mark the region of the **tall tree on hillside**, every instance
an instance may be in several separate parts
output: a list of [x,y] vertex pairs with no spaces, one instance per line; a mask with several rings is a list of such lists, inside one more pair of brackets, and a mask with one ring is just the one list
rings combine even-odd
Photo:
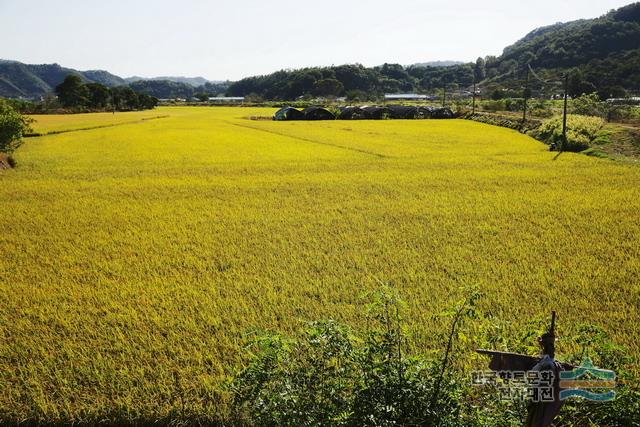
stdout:
[[79,76],[69,74],[62,83],[55,87],[55,91],[61,103],[64,107],[73,107],[84,106],[89,103],[89,91]]

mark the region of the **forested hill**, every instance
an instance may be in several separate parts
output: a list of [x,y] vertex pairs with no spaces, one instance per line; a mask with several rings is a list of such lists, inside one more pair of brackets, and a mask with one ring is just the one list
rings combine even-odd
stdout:
[[580,20],[567,23],[561,23],[536,29],[514,44],[506,48],[500,58],[501,62],[513,60],[520,62],[529,62],[535,67],[555,68],[579,66],[598,59],[604,59],[614,54],[632,50],[640,49],[640,3],[635,3],[614,11],[602,17],[589,20]]
[[603,96],[622,96],[627,92],[640,93],[640,1],[610,12],[600,18],[556,24],[534,30],[512,45],[505,48],[502,55],[497,58],[487,57],[485,66],[487,82],[499,82],[507,84],[522,77],[522,71],[527,64],[544,76],[553,78],[568,70],[571,80],[571,90],[574,94],[596,90]]
[[42,96],[53,91],[55,87],[62,82],[67,75],[72,74],[77,75],[87,82],[99,83],[108,87],[112,87],[125,84],[123,79],[108,72],[100,70],[80,71],[63,67],[57,64],[45,64],[37,65],[20,63],[16,61],[0,60],[0,96],[5,97],[31,97]]
[[0,97],[13,98],[37,98],[53,93],[56,86],[63,82],[66,76],[71,74],[78,76],[87,83],[99,83],[108,87],[114,87],[128,85],[137,92],[160,98],[189,98],[199,94],[214,95],[224,94],[230,82],[211,82],[201,78],[172,77],[147,79],[141,78],[124,79],[103,70],[80,71],[55,64],[44,64],[38,65],[21,63],[16,61],[0,60]]
[[[366,68],[360,65],[346,65],[334,67],[321,67],[279,71],[269,75],[246,78],[231,85],[227,93],[233,96],[244,96],[252,94],[270,99],[291,99],[305,95],[349,95],[355,97],[388,92],[432,91],[446,84],[450,87],[468,87],[473,83],[474,75],[484,91],[488,92],[497,88],[506,89],[521,88],[529,64],[542,79],[558,79],[565,71],[570,73],[570,92],[575,93],[598,91],[602,98],[640,92],[640,3],[636,2],[595,19],[583,20],[556,24],[534,30],[520,40],[505,49],[501,56],[480,58],[474,63],[460,64],[447,67],[421,66],[402,67],[396,64],[387,64],[378,67]],[[533,90],[548,90],[540,82],[532,81]]]

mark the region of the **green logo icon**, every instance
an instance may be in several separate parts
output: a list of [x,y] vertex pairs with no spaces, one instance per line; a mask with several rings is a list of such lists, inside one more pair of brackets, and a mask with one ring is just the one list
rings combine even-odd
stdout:
[[613,371],[596,368],[593,364],[591,358],[585,357],[580,366],[571,371],[566,371],[560,372],[560,400],[564,400],[572,397],[578,397],[593,401],[605,402],[613,400],[617,393],[613,390],[616,385],[616,376]]

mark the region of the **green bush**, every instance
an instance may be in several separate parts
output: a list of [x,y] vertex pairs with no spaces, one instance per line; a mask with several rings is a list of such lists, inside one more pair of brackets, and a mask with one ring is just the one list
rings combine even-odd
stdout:
[[[443,313],[452,319],[452,327],[442,342],[447,343],[443,358],[410,355],[407,351],[408,336],[402,326],[400,308],[404,305],[393,294],[386,290],[374,294],[375,299],[367,311],[368,328],[358,336],[347,327],[333,321],[311,323],[297,337],[287,338],[272,334],[259,334],[252,343],[248,365],[227,385],[232,397],[232,415],[227,425],[286,426],[444,426],[495,427],[522,425],[527,411],[527,401],[516,400],[504,401],[496,398],[497,389],[472,387],[467,366],[456,369],[464,334],[458,330],[465,319],[473,319],[475,324],[483,320],[475,308],[479,293],[472,291],[451,310]],[[567,400],[554,425],[565,426],[588,425],[637,426],[640,419],[640,393],[633,368],[636,364],[625,349],[611,342],[605,331],[593,325],[580,325],[577,336],[566,338],[586,350],[598,366],[614,370],[618,376],[617,397],[613,402],[597,403],[576,399]],[[515,351],[532,354],[537,350],[532,340],[537,332],[529,327],[511,345]],[[582,354],[567,355],[566,361],[578,365],[582,359]],[[473,335],[473,342],[487,341]],[[517,346],[518,342],[532,345]],[[492,337],[500,341],[506,337]]]
[[629,120],[634,121],[640,120],[640,107],[636,106],[624,105],[611,105],[608,110],[607,115],[607,121],[627,121]]
[[590,94],[584,94],[572,100],[572,109],[575,114],[590,116],[605,117],[607,108],[606,104],[601,102],[599,97],[595,92]]
[[480,103],[480,106],[482,110],[491,112],[504,111],[506,110],[505,100],[485,100]]
[[606,136],[603,130],[605,123],[602,118],[577,115],[567,115],[567,142],[563,144],[562,128],[564,119],[560,116],[544,121],[540,127],[530,133],[534,137],[549,144],[554,143],[563,148],[564,151],[568,151],[579,152],[590,148],[592,144],[599,142],[604,142]]
[[0,99],[0,152],[10,153],[20,146],[22,141],[22,137],[31,130],[30,126],[31,120],[23,116],[12,108],[6,101]]
[[[310,323],[298,338],[286,338],[271,334],[262,334],[253,342],[249,365],[228,385],[233,397],[233,409],[239,424],[292,426],[307,425],[337,425],[354,426],[409,425],[448,426],[459,425],[464,405],[463,391],[469,381],[465,377],[449,375],[447,367],[452,356],[448,351],[444,361],[407,356],[407,337],[402,327],[399,309],[401,303],[388,292],[379,292],[370,307],[368,319],[370,327],[360,338],[346,327],[333,321]],[[456,323],[467,314],[467,305],[456,311]]]
[[553,116],[553,111],[552,109],[553,105],[550,101],[541,99],[535,99],[530,101],[528,105],[529,109],[531,115],[542,118],[549,118]]

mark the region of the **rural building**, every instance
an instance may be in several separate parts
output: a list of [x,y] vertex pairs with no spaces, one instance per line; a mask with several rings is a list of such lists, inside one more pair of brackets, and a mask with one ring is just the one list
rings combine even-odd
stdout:
[[209,97],[209,101],[210,103],[219,104],[232,104],[243,103],[245,99],[244,97]]
[[428,100],[427,95],[416,94],[414,93],[410,93],[408,94],[385,94],[384,97],[385,102],[388,101],[397,101],[395,102],[404,101],[424,101]]
[[273,120],[279,121],[292,120],[304,120],[305,116],[303,112],[292,107],[283,107],[277,111],[274,115]]
[[618,105],[640,105],[640,97],[628,97],[626,98],[610,98],[605,101],[608,103]]

